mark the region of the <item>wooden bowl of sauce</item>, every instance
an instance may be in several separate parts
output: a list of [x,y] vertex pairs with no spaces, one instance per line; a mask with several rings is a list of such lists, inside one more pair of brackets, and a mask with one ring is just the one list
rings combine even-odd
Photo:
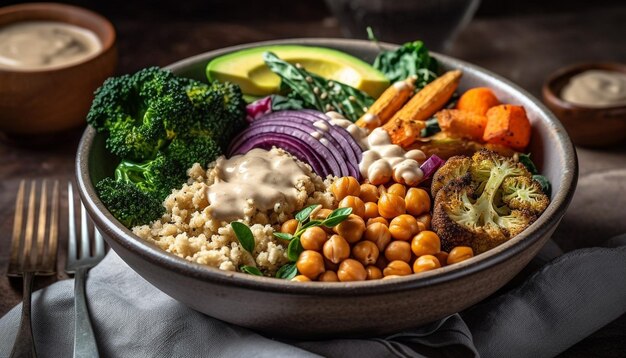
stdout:
[[0,132],[14,141],[27,144],[31,141],[51,141],[57,134],[83,125],[95,90],[108,77],[114,74],[117,61],[115,42],[116,35],[112,24],[102,16],[85,9],[68,5],[52,3],[31,3],[0,8]]
[[543,86],[543,99],[546,104],[565,126],[572,141],[577,145],[591,147],[599,147],[612,145],[626,141],[626,65],[615,63],[586,63],[572,66],[559,70],[550,76]]

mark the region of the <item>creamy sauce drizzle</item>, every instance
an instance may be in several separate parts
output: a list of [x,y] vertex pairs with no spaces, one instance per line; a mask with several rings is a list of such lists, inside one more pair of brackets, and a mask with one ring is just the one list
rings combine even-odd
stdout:
[[295,159],[275,149],[269,151],[256,148],[243,155],[237,155],[227,159],[221,156],[216,162],[217,182],[208,187],[209,209],[213,217],[223,221],[239,219],[245,217],[244,208],[251,206],[255,207],[260,211],[269,211],[274,209],[275,205],[287,205],[289,211],[296,211],[296,198],[298,191],[295,186],[307,174]]
[[368,134],[367,129],[359,127],[349,120],[346,119],[343,115],[335,111],[331,111],[324,114],[331,118],[330,124],[338,126],[347,130],[349,133],[355,140],[363,150],[367,149],[367,144],[366,139]]
[[102,45],[97,36],[92,31],[73,25],[60,22],[46,21],[24,21],[0,27],[0,69],[36,70],[63,66],[73,64],[92,56],[102,49]]
[[368,135],[367,140],[368,150],[364,151],[359,165],[359,169],[364,178],[367,178],[372,184],[377,185],[386,183],[392,178],[397,182],[411,186],[417,185],[423,179],[423,173],[419,166],[426,158],[424,153],[419,150],[412,150],[406,151],[401,147],[392,143],[389,134],[383,128],[376,128]]
[[[381,128],[376,128],[368,135],[367,129],[357,126],[352,122],[346,119],[340,113],[332,111],[325,114],[331,118],[331,124],[340,126],[346,129],[364,151],[359,165],[359,169],[363,177],[367,179],[373,184],[377,185],[386,183],[392,178],[397,182],[412,186],[419,184],[424,176],[419,164],[427,158],[421,150],[413,150],[405,151],[402,147],[392,143],[388,132]],[[397,83],[398,86],[407,84],[403,81]],[[316,123],[316,127],[320,128]]]
[[608,107],[626,105],[626,75],[619,72],[599,70],[589,70],[572,77],[569,82],[562,90],[561,95],[563,99],[574,104],[589,107]]

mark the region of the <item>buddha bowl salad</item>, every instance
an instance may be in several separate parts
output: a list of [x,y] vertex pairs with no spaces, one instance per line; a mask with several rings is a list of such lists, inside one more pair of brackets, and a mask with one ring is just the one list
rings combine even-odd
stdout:
[[238,51],[213,59],[206,67],[207,81],[184,78],[155,67],[107,80],[96,92],[87,123],[106,135],[106,148],[120,160],[113,176],[96,183],[97,193],[112,214],[139,237],[185,259],[221,269],[299,281],[350,281],[380,279],[420,273],[455,264],[491,249],[517,235],[537,219],[549,203],[549,182],[538,173],[525,149],[530,141],[531,124],[522,105],[502,103],[490,88],[473,88],[461,93],[457,89],[463,73],[458,70],[443,72],[418,40],[391,51],[381,51],[373,65],[334,49],[303,46],[267,46]]

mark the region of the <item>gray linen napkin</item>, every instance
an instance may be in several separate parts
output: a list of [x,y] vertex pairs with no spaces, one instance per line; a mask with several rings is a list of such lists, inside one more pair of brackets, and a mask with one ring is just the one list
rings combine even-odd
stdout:
[[[110,252],[100,265],[91,270],[87,284],[88,300],[100,352],[103,357],[315,357],[413,357],[432,356],[455,357],[475,356],[492,357],[546,357],[555,355],[626,312],[626,235],[611,240],[612,248],[593,248],[577,250],[561,256],[542,267],[520,285],[497,294],[464,312],[450,316],[437,322],[386,337],[370,339],[339,339],[327,341],[284,341],[265,336],[241,327],[231,325],[189,309],[158,290],[129,268],[114,252]],[[41,357],[68,357],[72,355],[73,335],[73,280],[64,280],[33,294],[33,317],[35,342]],[[0,319],[0,357],[9,356],[19,322],[20,305]],[[558,247],[548,245],[544,251],[544,258],[558,252]]]

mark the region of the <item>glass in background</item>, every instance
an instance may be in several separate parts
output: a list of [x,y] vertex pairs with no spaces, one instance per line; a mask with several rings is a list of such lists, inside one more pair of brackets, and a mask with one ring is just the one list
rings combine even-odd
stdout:
[[434,51],[445,52],[458,32],[470,21],[478,7],[480,0],[326,0],[327,4],[338,21],[344,37],[367,39],[366,27],[370,26],[378,40],[383,42],[402,43],[415,40],[422,40],[429,49]]

